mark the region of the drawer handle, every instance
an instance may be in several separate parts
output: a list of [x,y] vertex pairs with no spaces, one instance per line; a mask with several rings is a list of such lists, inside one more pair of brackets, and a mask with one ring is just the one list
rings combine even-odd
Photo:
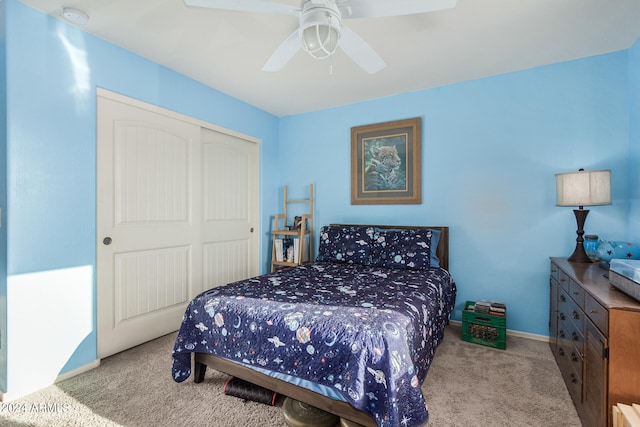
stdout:
[[559,335],[560,338],[565,338],[565,334],[564,331],[561,330],[558,335]]
[[565,320],[566,318],[567,317],[563,314],[565,313],[561,313],[560,312],[559,317],[561,320]]
[[560,299],[562,302],[566,302],[566,297],[565,299],[564,295],[560,295]]
[[575,384],[577,383],[577,379],[575,374],[573,373],[571,373],[571,379],[571,383]]
[[572,362],[578,362],[579,360],[578,356],[574,353],[576,352],[572,352],[571,357]]
[[571,335],[572,335],[572,339],[573,341],[577,341],[579,340],[579,336],[578,335],[574,330]]
[[591,309],[590,312],[590,314],[598,314],[599,312],[599,311],[595,309]]
[[572,318],[575,320],[579,320],[580,318],[580,317],[579,313],[574,310],[572,313]]
[[572,293],[577,296],[578,295],[581,293],[578,291],[573,291]]
[[558,350],[558,354],[561,356],[564,356],[565,354],[564,350],[563,348],[559,348]]

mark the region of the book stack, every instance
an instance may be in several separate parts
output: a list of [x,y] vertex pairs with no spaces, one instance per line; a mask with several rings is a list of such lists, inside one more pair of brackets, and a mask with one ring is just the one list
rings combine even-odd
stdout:
[[293,240],[289,238],[278,238],[274,240],[275,242],[275,249],[274,247],[276,257],[276,261],[281,262],[285,261],[288,262],[293,262]]
[[484,300],[477,300],[474,304],[467,307],[466,309],[478,313],[488,314],[505,317],[506,315],[506,306],[503,302]]
[[490,311],[491,302],[486,300],[478,300],[475,302],[474,311],[477,313],[483,313],[488,314]]
[[489,313],[492,315],[501,316],[506,316],[506,305],[501,302],[497,302],[493,301],[495,302],[491,302],[490,309]]
[[277,262],[281,262],[284,261],[284,248],[283,239],[277,237],[274,241],[274,245],[275,257]]
[[304,237],[302,252],[302,260],[299,259],[300,249],[300,238],[293,238],[293,255],[294,257],[293,262],[296,264],[304,263],[309,261],[309,242],[308,235]]

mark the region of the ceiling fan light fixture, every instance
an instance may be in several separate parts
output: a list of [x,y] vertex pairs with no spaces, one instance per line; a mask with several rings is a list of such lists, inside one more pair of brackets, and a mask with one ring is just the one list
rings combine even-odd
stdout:
[[333,54],[337,48],[340,37],[341,23],[341,18],[338,10],[326,7],[306,9],[300,17],[300,32],[303,49],[316,59],[323,59]]
[[336,28],[326,25],[317,24],[316,25],[305,28],[303,32],[303,45],[305,50],[315,58],[322,59],[334,53],[337,47],[339,38],[339,32]]

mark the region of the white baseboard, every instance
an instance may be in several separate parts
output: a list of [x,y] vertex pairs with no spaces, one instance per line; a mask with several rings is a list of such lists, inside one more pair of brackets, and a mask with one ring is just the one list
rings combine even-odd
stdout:
[[55,383],[65,380],[83,373],[96,368],[100,365],[100,359],[97,359],[92,362],[75,369],[67,372],[58,376],[54,382]]
[[[535,334],[518,331],[506,329],[508,330],[506,332],[507,336],[515,336],[524,338],[538,341],[549,342],[549,337],[544,335]],[[450,320],[451,324],[461,327],[463,322],[455,320]]]
[[[98,358],[97,360],[57,376],[53,383],[54,384],[73,377],[93,369],[100,365],[100,361]],[[0,402],[9,402],[26,396],[39,390],[33,390],[29,391],[25,391],[10,393],[12,392],[4,392],[0,391]]]

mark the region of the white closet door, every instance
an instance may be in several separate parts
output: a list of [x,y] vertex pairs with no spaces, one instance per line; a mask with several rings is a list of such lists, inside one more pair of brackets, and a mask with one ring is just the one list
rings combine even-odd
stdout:
[[[257,208],[257,144],[212,129],[203,129],[201,125],[184,117],[136,101],[98,96],[97,264],[98,356],[102,358],[178,329],[186,305],[191,298],[209,287],[257,274],[258,257]],[[233,167],[221,174],[220,167]]]
[[212,130],[202,128],[202,161],[203,227],[202,231],[203,247],[203,273],[204,289],[210,288],[257,275],[258,271],[257,257],[259,240],[254,225],[259,223],[258,202],[256,195],[259,180],[258,153],[256,144]]

